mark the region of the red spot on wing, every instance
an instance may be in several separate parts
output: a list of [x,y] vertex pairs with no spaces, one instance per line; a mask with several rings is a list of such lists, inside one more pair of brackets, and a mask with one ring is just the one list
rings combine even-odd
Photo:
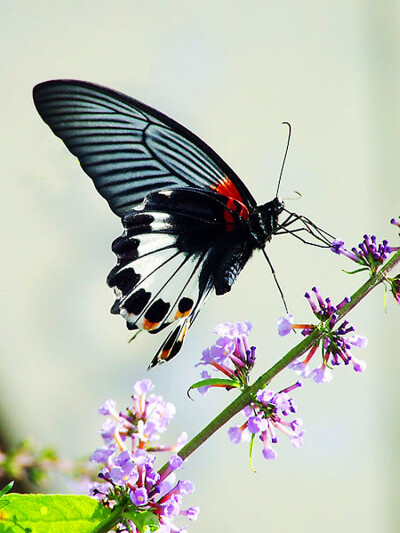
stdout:
[[221,194],[237,200],[243,204],[243,199],[240,194],[233,182],[226,176],[225,176],[216,187],[212,187],[212,189]]
[[238,213],[239,217],[247,221],[249,217],[249,211],[245,204],[243,199],[234,183],[226,176],[225,176],[216,187],[212,187],[212,189],[220,194],[228,197],[226,204],[227,209],[224,212],[224,218],[227,224],[226,231],[228,232],[232,231],[237,223],[232,213]]

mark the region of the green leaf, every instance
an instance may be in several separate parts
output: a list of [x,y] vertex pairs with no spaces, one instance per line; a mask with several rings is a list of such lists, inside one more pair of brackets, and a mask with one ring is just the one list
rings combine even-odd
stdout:
[[370,269],[366,267],[362,267],[364,268],[360,268],[353,271],[349,271],[343,270],[344,273],[351,274],[351,275],[354,274],[359,273],[365,271],[369,271]]
[[9,483],[4,487],[0,491],[0,498],[6,494],[10,491],[14,483],[14,481],[12,481]]
[[209,379],[202,380],[197,382],[192,385],[191,386],[189,390],[194,389],[196,389],[205,386],[212,386],[235,387],[240,388],[240,383],[237,381],[229,379],[211,378]]
[[256,472],[256,471],[253,466],[252,460],[253,454],[253,448],[254,444],[255,434],[252,434],[251,436],[249,448],[249,465],[251,469],[255,474]]
[[110,511],[96,500],[87,496],[73,495],[10,494],[2,497],[0,503],[0,533],[47,533],[51,532],[60,533],[90,533],[93,529],[110,515]]
[[159,528],[160,525],[158,517],[150,511],[139,512],[133,510],[129,511],[123,512],[123,516],[134,522],[137,528],[141,532],[145,532],[146,530],[155,531]]

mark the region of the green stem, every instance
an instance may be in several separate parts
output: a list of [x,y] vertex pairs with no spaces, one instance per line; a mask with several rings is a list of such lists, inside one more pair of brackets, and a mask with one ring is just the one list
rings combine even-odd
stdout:
[[93,529],[92,533],[108,533],[115,526],[121,521],[123,513],[125,509],[119,508],[121,507],[116,507],[111,513],[109,517],[100,524],[100,525]]
[[[322,330],[316,329],[296,346],[290,350],[287,354],[268,370],[264,373],[236,399],[219,414],[214,419],[180,450],[179,455],[184,461],[187,458],[220,428],[247,405],[251,402],[258,390],[265,387],[273,378],[293,361],[302,355],[321,340],[324,334]],[[339,320],[349,313],[362,299],[378,285],[384,281],[387,273],[391,271],[396,265],[400,263],[400,250],[393,255],[393,256],[382,268],[356,291],[352,296],[349,303],[345,304],[337,313]],[[120,521],[123,511],[122,509],[115,509],[107,521],[102,523],[93,533],[106,533]],[[169,463],[165,463],[158,472],[161,474],[166,471]]]

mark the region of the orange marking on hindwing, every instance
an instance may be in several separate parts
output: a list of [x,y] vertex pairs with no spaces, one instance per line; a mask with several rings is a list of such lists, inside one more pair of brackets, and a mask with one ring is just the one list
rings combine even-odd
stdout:
[[159,356],[159,359],[164,361],[169,359],[168,358],[168,357],[171,351],[171,349],[166,349],[162,350]]
[[177,312],[175,313],[174,320],[175,320],[186,317],[190,314],[191,310],[191,307],[189,310],[182,312],[181,313],[178,309]]
[[145,318],[143,322],[142,329],[147,330],[147,331],[155,329],[159,324],[159,322],[152,322]]

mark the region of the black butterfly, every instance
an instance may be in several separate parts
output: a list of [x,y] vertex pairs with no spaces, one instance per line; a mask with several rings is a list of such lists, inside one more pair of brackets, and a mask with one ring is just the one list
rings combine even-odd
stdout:
[[79,160],[83,169],[93,181],[96,188],[122,220],[124,232],[111,246],[118,260],[107,279],[108,286],[115,288],[116,300],[110,312],[124,316],[128,328],[156,333],[176,321],[176,325],[155,356],[150,366],[171,359],[180,351],[185,334],[213,289],[218,296],[228,292],[255,249],[262,249],[272,236],[288,224],[278,226],[278,217],[285,207],[279,197],[259,206],[244,184],[234,172],[207,144],[181,125],[153,108],[120,93],[91,83],[71,80],[55,80],[38,84],[33,91],[34,103],[41,117]]

